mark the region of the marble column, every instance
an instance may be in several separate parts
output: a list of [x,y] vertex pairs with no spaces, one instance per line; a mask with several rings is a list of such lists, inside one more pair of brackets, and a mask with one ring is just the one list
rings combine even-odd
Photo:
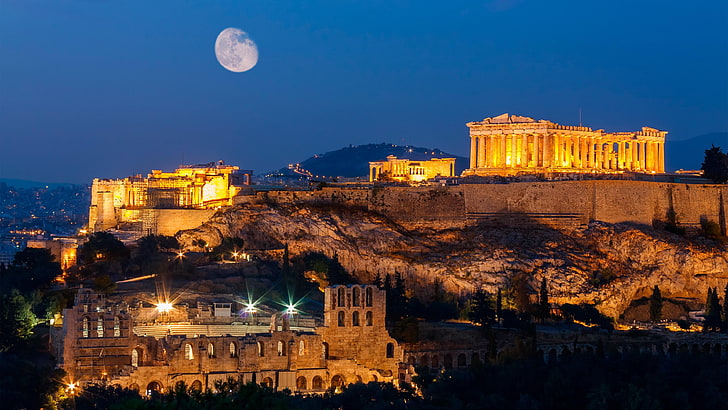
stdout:
[[658,158],[659,156],[658,163],[658,171],[661,172],[665,172],[664,161],[665,163],[665,146],[664,142],[660,142],[662,143],[658,143],[658,151],[659,153]]
[[637,168],[637,153],[636,146],[634,140],[631,140],[629,144],[630,144],[630,164],[629,169],[633,171]]
[[487,150],[486,141],[486,137],[482,135],[479,139],[479,146],[478,163],[478,167],[480,168],[489,166],[488,165]]
[[500,135],[499,138],[499,143],[500,151],[499,158],[498,163],[499,161],[499,167],[501,168],[505,167],[506,149],[506,136],[504,135]]
[[471,136],[471,140],[470,161],[470,168],[474,170],[477,166],[477,152],[476,148],[477,142],[477,137],[475,136]]
[[581,147],[582,142],[580,136],[579,138],[578,136],[573,138],[574,144],[574,156],[573,167],[578,168],[582,168]]
[[539,168],[540,151],[539,148],[540,144],[539,143],[540,135],[536,133],[533,137],[533,147],[532,151],[533,155],[533,167],[535,168]]

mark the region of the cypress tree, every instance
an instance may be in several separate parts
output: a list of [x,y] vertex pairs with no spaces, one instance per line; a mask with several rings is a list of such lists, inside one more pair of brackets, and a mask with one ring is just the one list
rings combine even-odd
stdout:
[[550,305],[548,299],[548,292],[546,280],[547,279],[543,278],[541,284],[539,295],[539,317],[542,323],[543,323],[546,318],[548,318],[550,310]]
[[717,294],[717,288],[709,288],[708,292],[708,296],[706,301],[705,312],[705,318],[703,330],[706,331],[716,330],[720,328],[722,320],[721,319],[721,308],[719,300]]
[[662,315],[663,301],[659,287],[656,284],[653,289],[653,292],[650,298],[650,303],[649,307],[650,319],[652,322],[656,322],[662,319]]
[[499,288],[497,293],[496,306],[496,313],[495,311],[497,322],[498,320],[499,324],[502,317],[502,293],[501,288]]

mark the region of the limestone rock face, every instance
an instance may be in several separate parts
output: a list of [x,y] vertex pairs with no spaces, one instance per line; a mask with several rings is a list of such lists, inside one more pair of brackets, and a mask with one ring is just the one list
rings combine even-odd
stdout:
[[515,228],[475,226],[458,229],[447,226],[416,230],[406,229],[379,214],[340,205],[284,205],[246,204],[219,212],[197,229],[178,232],[177,237],[184,248],[195,249],[196,240],[203,239],[208,246],[216,246],[225,236],[242,237],[247,249],[280,249],[287,243],[291,256],[311,252],[321,252],[331,257],[336,256],[342,265],[362,282],[370,282],[377,273],[402,273],[408,287],[421,294],[433,291],[432,283],[439,280],[447,291],[466,295],[479,286],[494,292],[510,283],[518,276],[525,279],[536,290],[542,278],[546,277],[550,290],[550,301],[557,303],[596,303],[603,313],[615,317],[621,314],[633,299],[649,295],[653,286],[658,284],[664,297],[704,300],[708,287],[723,288],[728,280],[728,250],[724,247],[697,244],[674,235],[643,226],[613,225],[594,221],[585,228],[573,230],[558,230],[540,225]]

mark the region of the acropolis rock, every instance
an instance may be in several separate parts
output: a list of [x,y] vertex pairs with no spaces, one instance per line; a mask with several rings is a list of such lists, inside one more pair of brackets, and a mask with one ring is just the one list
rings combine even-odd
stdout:
[[[431,292],[436,279],[450,292],[464,296],[479,286],[493,292],[509,283],[515,275],[526,274],[533,289],[545,276],[550,288],[551,300],[556,303],[596,303],[601,312],[614,317],[619,316],[634,299],[647,296],[654,285],[659,285],[665,298],[677,297],[704,300],[708,287],[724,287],[728,279],[728,252],[725,247],[702,244],[644,225],[591,222],[585,225],[566,228],[552,227],[535,222],[530,226],[523,223],[509,227],[477,224],[455,229],[445,223],[439,229],[434,223],[425,228],[406,228],[380,213],[343,205],[302,203],[280,204],[249,203],[217,214],[199,228],[180,232],[177,236],[185,248],[194,249],[193,240],[202,239],[210,246],[216,246],[226,236],[243,238],[246,249],[281,249],[286,243],[292,256],[309,252],[319,252],[334,257],[363,283],[369,282],[377,275],[398,272],[404,276],[407,286],[420,294]],[[605,271],[611,272],[608,279],[594,281],[595,275]]]

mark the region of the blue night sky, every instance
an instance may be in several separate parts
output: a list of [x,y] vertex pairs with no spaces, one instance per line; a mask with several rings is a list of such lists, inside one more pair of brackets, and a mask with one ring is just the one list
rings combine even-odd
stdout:
[[[627,131],[649,126],[669,131],[668,139],[678,140],[712,132],[728,131],[728,1],[700,1],[468,1],[328,0],[254,1],[116,0],[76,1],[0,0],[0,177],[59,182],[89,182],[94,177],[122,177],[155,169],[171,170],[180,163],[202,163],[220,159],[262,173],[343,146],[383,142],[419,145],[467,156],[469,144],[467,122],[508,112],[576,126],[582,108],[584,125],[614,131]],[[213,45],[219,31],[232,26],[246,31],[259,47],[260,61],[250,72],[229,73],[216,62]]]

